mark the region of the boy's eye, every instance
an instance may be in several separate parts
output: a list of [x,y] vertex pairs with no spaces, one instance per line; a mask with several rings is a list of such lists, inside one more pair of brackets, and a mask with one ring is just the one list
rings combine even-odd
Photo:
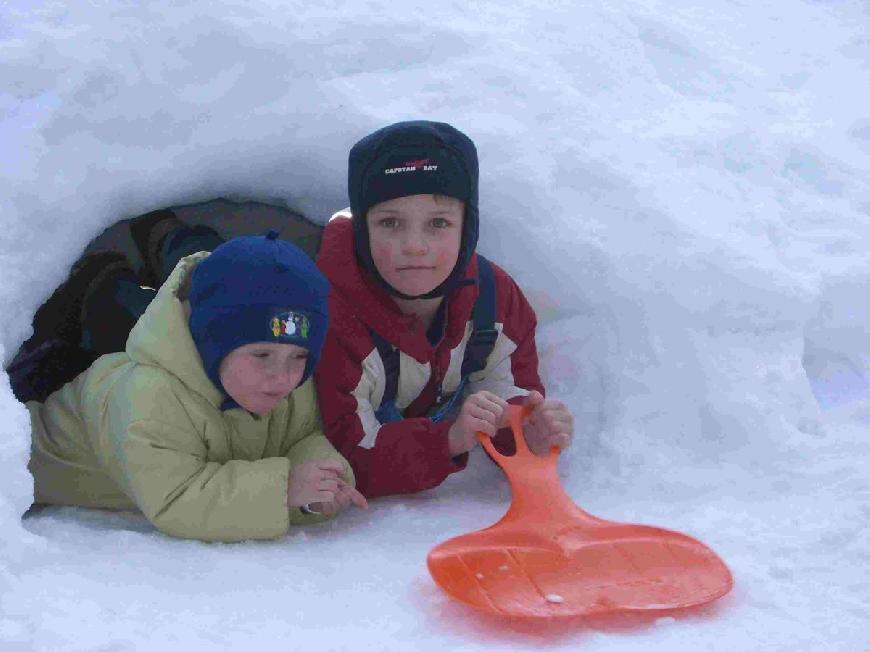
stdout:
[[265,352],[256,352],[252,354],[254,358],[264,359],[269,357],[269,353]]
[[436,217],[431,220],[431,224],[434,228],[439,229],[446,228],[450,226],[451,224],[450,220],[442,217]]
[[398,223],[396,218],[392,217],[385,217],[378,220],[378,225],[384,228],[392,229],[396,227]]

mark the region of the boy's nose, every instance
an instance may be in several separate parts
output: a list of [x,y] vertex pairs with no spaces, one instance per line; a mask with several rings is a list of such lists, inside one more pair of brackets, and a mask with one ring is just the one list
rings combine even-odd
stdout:
[[427,251],[428,247],[424,234],[418,232],[410,231],[405,234],[403,242],[403,248],[406,253],[424,253]]
[[270,379],[270,385],[277,391],[286,391],[287,394],[294,389],[302,375],[297,370],[289,366],[285,367],[278,366],[274,369]]

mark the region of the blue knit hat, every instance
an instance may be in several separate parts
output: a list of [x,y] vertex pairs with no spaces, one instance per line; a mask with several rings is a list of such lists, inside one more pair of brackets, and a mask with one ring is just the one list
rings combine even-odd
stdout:
[[191,312],[189,324],[192,337],[202,359],[206,374],[220,391],[225,391],[219,379],[219,367],[225,356],[238,347],[255,342],[290,343],[307,349],[309,353],[300,385],[308,379],[317,363],[328,326],[327,296],[329,283],[307,255],[292,243],[278,239],[277,231],[270,231],[266,235],[237,237],[219,246],[193,270],[189,299]]
[[[430,298],[442,295],[462,283],[466,267],[477,245],[479,227],[478,206],[478,158],[474,143],[463,133],[446,123],[427,121],[407,121],[389,125],[372,133],[355,144],[349,153],[348,190],[353,221],[354,247],[358,261],[369,274],[394,295],[403,298]],[[371,256],[366,214],[371,207],[380,202],[418,194],[440,194],[465,201],[465,212],[460,250],[456,265],[446,280],[427,294],[416,297],[405,295],[386,283],[377,270]]]

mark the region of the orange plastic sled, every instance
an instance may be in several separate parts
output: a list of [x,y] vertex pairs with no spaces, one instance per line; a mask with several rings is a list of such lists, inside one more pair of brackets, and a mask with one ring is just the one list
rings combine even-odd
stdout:
[[512,503],[504,517],[491,527],[444,541],[430,551],[427,561],[432,578],[453,598],[482,610],[508,616],[535,617],[564,617],[620,611],[670,610],[703,604],[725,595],[732,588],[732,574],[718,556],[702,543],[684,534],[644,525],[614,523],[594,517],[577,507],[563,490],[557,472],[558,448],[543,458],[530,453],[522,433],[523,408],[512,406],[510,418],[516,444],[516,455],[509,457],[499,454],[485,435],[478,433],[481,443],[507,474],[512,492]]

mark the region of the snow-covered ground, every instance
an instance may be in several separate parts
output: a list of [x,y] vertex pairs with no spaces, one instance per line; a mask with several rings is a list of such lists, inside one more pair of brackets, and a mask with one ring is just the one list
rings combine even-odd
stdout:
[[30,423],[0,373],[0,650],[519,650],[861,650],[870,648],[870,160],[870,9],[865,1],[561,2],[295,2],[73,2],[6,0],[0,8],[0,357],[7,362],[28,333],[32,313],[63,277],[85,243],[114,221],[154,209],[224,196],[284,204],[320,221],[347,204],[344,175],[347,150],[359,137],[390,121],[421,117],[452,122],[475,139],[481,155],[482,251],[515,274],[539,311],[542,369],[551,393],[570,404],[579,422],[576,444],[559,462],[565,485],[579,505],[610,519],[651,523],[689,533],[714,547],[735,573],[735,590],[710,608],[673,618],[637,617],[529,624],[484,617],[449,600],[431,581],[424,562],[429,549],[447,537],[491,524],[510,499],[501,472],[478,452],[468,470],[425,495],[376,501],[370,509],[266,543],[215,545],[169,539],[136,515],[51,508],[22,521],[33,487],[25,467]]

